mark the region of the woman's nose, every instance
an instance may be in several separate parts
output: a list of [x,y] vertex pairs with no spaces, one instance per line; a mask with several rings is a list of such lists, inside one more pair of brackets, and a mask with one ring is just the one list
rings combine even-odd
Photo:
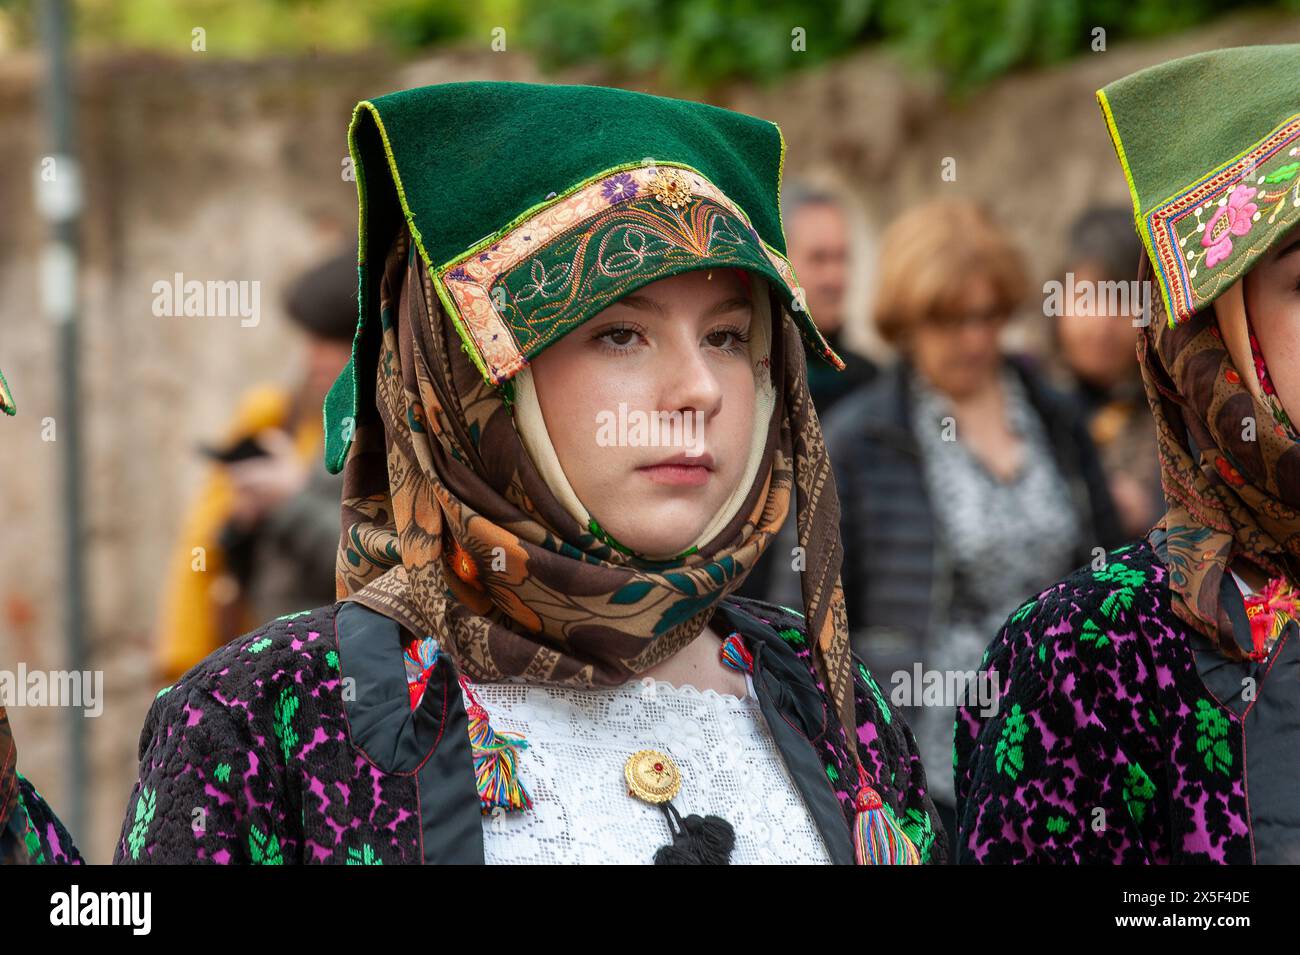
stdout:
[[668,360],[662,363],[665,379],[660,390],[660,406],[662,410],[675,411],[693,410],[707,419],[717,413],[723,401],[724,393],[720,380],[701,346],[693,342],[690,346],[678,345],[673,348]]

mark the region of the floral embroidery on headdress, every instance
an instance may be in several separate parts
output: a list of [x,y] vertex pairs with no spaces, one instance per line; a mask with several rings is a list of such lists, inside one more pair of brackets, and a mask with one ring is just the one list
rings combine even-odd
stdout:
[[601,190],[603,198],[611,204],[621,202],[635,197],[638,193],[638,187],[631,173],[622,173],[607,179],[602,185]]
[[1255,197],[1257,190],[1242,184],[1237,186],[1207,222],[1201,244],[1207,249],[1205,263],[1211,269],[1228,258],[1233,252],[1232,236],[1245,236],[1251,229],[1259,205],[1249,200]]

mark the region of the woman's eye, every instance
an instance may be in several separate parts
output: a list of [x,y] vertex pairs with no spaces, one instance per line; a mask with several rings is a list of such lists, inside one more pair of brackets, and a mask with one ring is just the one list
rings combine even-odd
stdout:
[[634,345],[639,334],[637,330],[632,328],[611,328],[594,336],[603,344],[616,350],[625,350]]
[[748,343],[748,335],[742,335],[738,329],[719,329],[710,333],[706,338],[711,346],[728,351],[740,350],[741,345]]

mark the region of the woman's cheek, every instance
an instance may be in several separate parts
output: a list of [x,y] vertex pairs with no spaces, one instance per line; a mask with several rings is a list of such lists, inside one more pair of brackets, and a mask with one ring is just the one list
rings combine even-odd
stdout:
[[1300,413],[1300,294],[1289,288],[1278,288],[1272,283],[1260,281],[1260,277],[1247,274],[1247,304],[1266,364],[1282,404],[1293,417]]

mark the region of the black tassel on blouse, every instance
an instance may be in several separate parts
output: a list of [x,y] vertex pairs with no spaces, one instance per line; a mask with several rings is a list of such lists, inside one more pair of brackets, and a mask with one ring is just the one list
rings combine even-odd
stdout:
[[660,804],[672,834],[673,842],[660,848],[655,854],[654,861],[656,865],[730,865],[730,856],[735,844],[735,831],[729,822],[712,814],[704,817],[693,814],[683,818],[670,802]]

